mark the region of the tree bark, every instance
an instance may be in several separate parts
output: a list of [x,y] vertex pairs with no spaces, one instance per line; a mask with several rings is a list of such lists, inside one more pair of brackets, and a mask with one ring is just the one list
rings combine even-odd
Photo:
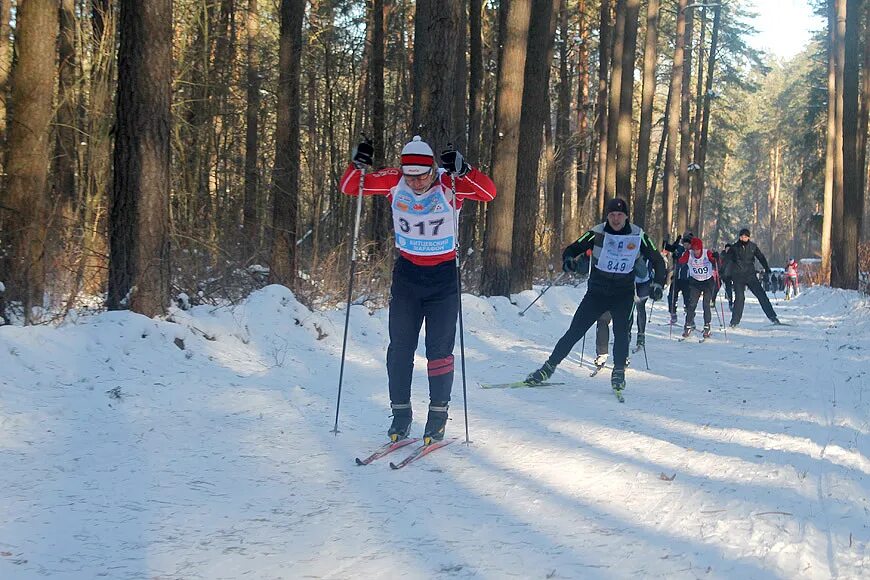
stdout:
[[277,125],[275,137],[275,159],[272,178],[273,230],[270,277],[272,283],[282,284],[292,289],[295,285],[296,273],[296,247],[299,192],[300,148],[300,70],[302,47],[302,24],[306,0],[281,0],[280,8],[279,59],[279,79],[277,101]]
[[826,148],[822,229],[821,250],[821,273],[824,282],[830,283],[831,272],[834,183],[834,172],[836,141],[837,66],[836,61],[836,40],[837,36],[835,0],[827,0],[828,24],[828,77],[827,81],[828,99],[826,129]]
[[633,206],[632,200],[631,175],[634,83],[635,61],[640,0],[626,0],[621,72],[622,76],[618,124],[616,166],[616,184],[615,195],[621,197],[627,201],[629,208]]
[[842,257],[840,268],[834,270],[839,274],[832,278],[832,287],[858,290],[858,248],[860,232],[860,223],[863,210],[863,193],[860,189],[861,179],[859,174],[864,170],[858,164],[858,105],[859,93],[858,89],[859,71],[859,22],[861,18],[861,0],[846,0],[846,17],[843,42],[844,48],[843,93],[843,181]]
[[510,289],[513,293],[532,288],[534,256],[536,244],[536,228],[539,206],[539,168],[542,152],[544,126],[549,123],[548,112],[550,65],[552,58],[555,19],[553,0],[538,0],[531,15],[528,37],[527,54],[525,62],[517,163],[516,196],[514,212],[514,232],[512,239]]
[[597,200],[594,220],[599,219],[603,213],[606,195],[606,180],[608,153],[608,117],[607,113],[608,97],[608,73],[610,69],[611,55],[610,51],[611,17],[611,0],[601,0],[600,13],[599,42],[599,82],[597,98],[597,107],[596,130],[598,137],[598,159]]
[[582,145],[571,139],[570,115],[571,99],[571,78],[569,70],[569,49],[568,45],[569,31],[567,0],[558,0],[559,39],[559,83],[557,97],[555,141],[555,162],[552,194],[547,219],[552,234],[548,253],[548,257],[558,256],[564,237],[564,221],[563,208],[566,204],[566,199],[570,202],[570,196],[572,177],[570,173],[572,162],[575,158],[575,146]]
[[416,4],[414,49],[414,91],[413,122],[414,132],[420,135],[432,148],[436,155],[450,143],[461,143],[454,122],[457,80],[451,72],[455,71],[459,41],[460,9],[459,0],[419,0]]
[[[7,96],[12,60],[10,21],[12,0],[0,0],[0,146],[4,152],[7,139],[7,117],[8,113]],[[0,155],[0,171],[5,165],[4,155]]]
[[839,281],[843,280],[845,275],[844,250],[845,240],[843,236],[844,188],[844,129],[843,124],[844,102],[845,29],[846,25],[846,0],[835,0],[836,28],[834,49],[837,75],[835,81],[836,85],[835,98],[835,128],[832,211],[831,250],[831,286],[837,286]]
[[258,208],[260,204],[260,185],[258,161],[260,151],[259,136],[259,113],[261,104],[260,37],[260,17],[258,0],[248,0],[246,19],[246,92],[244,182],[243,222],[246,256],[258,263],[260,259],[260,221],[258,217]]
[[690,172],[689,195],[689,211],[688,226],[695,234],[703,239],[702,228],[702,222],[698,183],[698,159],[700,155],[700,132],[703,107],[704,67],[704,53],[707,23],[706,6],[701,11],[701,21],[697,54],[696,73],[695,108],[691,129],[693,144],[692,164]]
[[58,74],[58,103],[56,117],[56,129],[53,190],[60,214],[60,231],[77,225],[76,212],[78,199],[76,183],[76,177],[78,166],[78,110],[77,93],[75,89],[77,72],[76,42],[75,0],[60,0],[59,11]]
[[656,86],[656,74],[658,31],[660,7],[660,0],[649,0],[647,10],[647,21],[643,65],[643,80],[637,161],[637,171],[635,185],[634,207],[632,211],[632,221],[643,228],[646,224],[647,200],[649,189],[648,183],[651,142],[653,108]]
[[120,0],[120,43],[118,53],[118,93],[116,111],[114,163],[114,178],[109,226],[110,244],[108,307],[113,310],[129,307],[132,311],[148,316],[163,315],[168,301],[170,280],[169,239],[170,149],[172,61],[172,19],[171,0]]
[[681,103],[677,96],[683,94],[683,74],[686,28],[686,8],[689,0],[679,0],[677,23],[675,35],[675,48],[671,76],[670,92],[671,96],[668,111],[667,128],[667,144],[665,153],[664,180],[662,200],[662,238],[670,238],[670,232],[673,225],[673,208],[677,190],[674,180],[675,172],[676,149],[679,136]]
[[689,194],[689,174],[688,170],[692,149],[690,122],[692,54],[693,10],[686,10],[685,25],[684,59],[682,72],[683,76],[681,86],[680,141],[680,156],[678,168],[678,175],[677,226],[678,232],[684,232],[688,226]]
[[481,292],[487,296],[508,296],[510,288],[510,273],[516,186],[517,163],[523,84],[531,6],[530,0],[511,0],[508,4],[504,22],[505,27],[500,35],[503,52],[499,64],[496,97],[492,160],[492,174],[499,196],[499,202],[487,205],[487,219],[484,246],[484,265]]
[[[705,201],[706,177],[706,165],[708,137],[710,122],[711,103],[713,90],[713,79],[717,57],[719,33],[721,17],[721,6],[714,7],[714,18],[711,36],[710,50],[707,61],[706,85],[704,90],[702,119],[701,124],[698,153],[695,164],[699,166],[695,174],[697,193],[696,198],[700,213]],[[698,235],[703,236],[703,216],[701,216],[697,227]]]
[[[467,157],[470,163],[479,166],[482,161],[481,155],[482,139],[482,128],[484,101],[483,78],[484,80],[482,30],[482,0],[471,0],[469,11],[469,26],[470,30],[469,53],[469,79],[468,118],[469,124]],[[473,247],[477,241],[475,236],[479,213],[477,204],[469,206],[463,213],[461,223],[460,240],[464,247]]]
[[[371,6],[372,40],[369,79],[370,84],[369,95],[371,99],[371,114],[373,139],[375,144],[375,167],[382,167],[385,163],[385,103],[384,99],[385,37],[384,0],[371,0]],[[374,244],[374,251],[382,255],[388,252],[389,230],[389,207],[380,199],[373,199],[371,223],[371,238]]]
[[610,70],[610,84],[608,98],[607,137],[607,164],[605,177],[605,198],[612,198],[617,196],[617,165],[620,109],[623,75],[623,56],[625,45],[626,0],[617,0],[615,11],[615,22],[613,30],[614,36]]
[[5,199],[0,198],[0,211],[4,211],[1,230],[5,238],[5,246],[8,250],[0,280],[8,284],[7,299],[22,302],[26,324],[34,321],[33,306],[41,306],[45,279],[44,251],[47,232],[46,184],[48,173],[51,136],[50,127],[55,74],[55,43],[58,32],[57,2],[52,0],[30,0],[19,5],[16,15],[16,60],[11,79],[11,99],[14,122],[11,126],[8,141]]

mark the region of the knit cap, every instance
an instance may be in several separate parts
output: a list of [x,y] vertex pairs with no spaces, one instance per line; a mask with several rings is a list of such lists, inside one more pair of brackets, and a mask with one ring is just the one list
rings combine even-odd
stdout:
[[401,160],[402,172],[407,175],[424,175],[432,169],[434,161],[434,155],[430,146],[422,140],[420,136],[414,136],[412,140],[405,145],[401,154]]

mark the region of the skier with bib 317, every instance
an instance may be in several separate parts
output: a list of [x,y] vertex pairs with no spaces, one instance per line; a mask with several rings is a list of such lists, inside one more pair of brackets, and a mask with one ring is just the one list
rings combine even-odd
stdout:
[[587,285],[588,289],[575,314],[568,330],[560,339],[545,364],[527,377],[526,383],[532,385],[543,383],[552,376],[556,368],[603,313],[609,311],[612,317],[614,338],[613,355],[612,387],[621,402],[625,382],[625,364],[628,353],[630,321],[634,304],[636,268],[645,268],[645,258],[653,263],[654,281],[650,286],[652,300],[662,298],[662,287],[666,273],[665,263],[653,243],[641,228],[628,222],[628,211],[626,201],[616,197],[606,204],[606,221],[593,227],[563,251],[563,269],[570,272],[576,269],[576,258],[591,248],[593,265]]
[[[425,340],[430,402],[423,438],[426,444],[443,439],[454,375],[454,347],[459,303],[456,261],[458,214],[464,200],[489,201],[495,197],[496,189],[491,179],[465,162],[457,151],[449,149],[441,153],[442,170],[437,166],[432,149],[418,135],[402,149],[401,168],[386,168],[364,176],[363,195],[385,195],[391,203],[396,246],[399,254],[394,264],[389,313],[390,342],[387,353],[387,368],[393,421],[387,433],[394,442],[407,437],[412,424],[411,387],[414,357],[422,325],[426,324]],[[353,160],[341,179],[341,191],[355,196],[359,189],[360,165],[371,166],[374,152],[370,142],[362,142],[355,149]],[[453,189],[451,173],[455,178],[455,200]]]

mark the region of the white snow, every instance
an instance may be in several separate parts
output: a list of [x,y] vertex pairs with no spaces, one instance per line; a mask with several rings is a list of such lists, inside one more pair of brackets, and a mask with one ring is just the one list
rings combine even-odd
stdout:
[[[756,302],[748,300],[743,326],[704,343],[670,341],[664,305],[655,305],[648,335],[649,372],[640,353],[633,355],[624,405],[617,402],[609,389],[609,372],[588,378],[595,336],[590,331],[581,365],[580,345],[553,377],[566,385],[533,389],[481,390],[478,383],[517,380],[541,364],[566,328],[584,288],[554,287],[522,317],[516,316],[538,293],[522,292],[515,301],[464,296],[470,447],[457,442],[396,473],[385,459],[361,468],[353,460],[382,444],[389,421],[384,355],[388,341],[387,312],[353,306],[339,433],[332,435],[344,312],[311,313],[283,287],[269,286],[230,310],[205,307],[173,311],[171,323],[119,311],[75,319],[62,327],[0,327],[0,578],[127,579],[310,578],[860,578],[870,571],[870,363],[870,302],[855,293],[815,288],[775,307],[790,327],[769,327]],[[415,432],[420,433],[428,397],[421,339],[414,384]],[[464,437],[462,382],[457,372],[448,435]]]

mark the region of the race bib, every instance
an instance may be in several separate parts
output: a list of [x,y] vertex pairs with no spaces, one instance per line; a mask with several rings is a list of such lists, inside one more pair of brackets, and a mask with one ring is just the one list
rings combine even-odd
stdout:
[[604,272],[620,274],[628,274],[633,272],[635,262],[640,251],[641,235],[617,235],[605,233],[597,263],[596,268]]
[[690,253],[688,260],[689,273],[692,278],[699,281],[704,281],[710,279],[713,275],[713,266],[707,257],[707,253],[704,249],[700,258],[696,258]]
[[436,187],[420,197],[411,192],[400,189],[394,192],[392,208],[396,247],[409,254],[423,256],[441,255],[455,250],[455,226],[453,211],[441,187]]

